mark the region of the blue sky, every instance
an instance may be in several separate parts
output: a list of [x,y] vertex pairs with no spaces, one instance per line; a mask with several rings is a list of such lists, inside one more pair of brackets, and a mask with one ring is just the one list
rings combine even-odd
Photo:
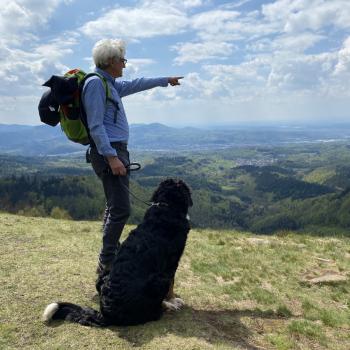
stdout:
[[44,89],[40,85],[53,74],[60,74],[76,66],[88,71],[93,69],[91,51],[95,42],[102,38],[121,38],[126,42],[128,63],[122,79],[132,79],[137,77],[168,76],[180,75],[185,77],[181,86],[155,89],[124,98],[124,103],[130,123],[160,122],[169,125],[194,125],[279,122],[284,123],[348,121],[350,111],[350,0],[247,0],[225,1],[203,0],[140,0],[136,1],[84,0],[22,0],[10,1],[0,0],[0,123],[19,124],[38,124],[37,103]]

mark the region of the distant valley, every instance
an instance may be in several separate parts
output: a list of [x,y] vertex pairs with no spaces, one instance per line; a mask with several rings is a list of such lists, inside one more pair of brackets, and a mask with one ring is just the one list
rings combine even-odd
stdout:
[[[231,126],[219,128],[196,128],[190,127],[176,128],[157,123],[151,124],[131,124],[130,132],[129,148],[133,150],[148,151],[165,151],[180,152],[188,150],[195,151],[200,151],[238,147],[257,146],[261,145],[270,146],[289,144],[341,141],[346,141],[350,139],[350,125],[307,125],[297,126],[275,125],[249,125]],[[0,154],[26,155],[30,156],[65,155],[84,152],[85,147],[69,141],[62,132],[59,126],[53,127],[45,125],[32,126],[0,124]]]

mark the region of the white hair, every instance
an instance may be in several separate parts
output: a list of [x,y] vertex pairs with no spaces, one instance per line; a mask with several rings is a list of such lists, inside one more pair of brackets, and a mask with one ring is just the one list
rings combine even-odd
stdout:
[[96,67],[103,69],[107,68],[110,64],[110,59],[115,58],[124,58],[125,54],[125,44],[123,40],[117,39],[103,39],[95,43],[92,53],[93,53],[93,59]]

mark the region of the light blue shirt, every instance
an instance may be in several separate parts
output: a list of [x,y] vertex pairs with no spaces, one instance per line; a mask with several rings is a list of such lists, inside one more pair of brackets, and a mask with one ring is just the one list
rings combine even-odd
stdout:
[[149,89],[159,86],[167,87],[168,83],[168,77],[158,78],[141,78],[130,81],[117,81],[108,73],[96,67],[95,72],[103,76],[107,81],[114,103],[110,101],[106,101],[106,93],[104,85],[101,79],[97,76],[93,76],[87,79],[84,85],[82,95],[82,100],[86,113],[90,134],[97,148],[98,153],[104,156],[117,156],[116,150],[109,144],[112,142],[121,142],[128,143],[129,135],[129,126],[121,98],[125,96]]

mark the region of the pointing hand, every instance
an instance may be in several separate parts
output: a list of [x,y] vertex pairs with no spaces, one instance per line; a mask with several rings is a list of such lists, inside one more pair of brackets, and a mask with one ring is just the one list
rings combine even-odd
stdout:
[[168,83],[172,86],[180,85],[180,84],[179,80],[185,78],[183,77],[169,77],[168,79]]

